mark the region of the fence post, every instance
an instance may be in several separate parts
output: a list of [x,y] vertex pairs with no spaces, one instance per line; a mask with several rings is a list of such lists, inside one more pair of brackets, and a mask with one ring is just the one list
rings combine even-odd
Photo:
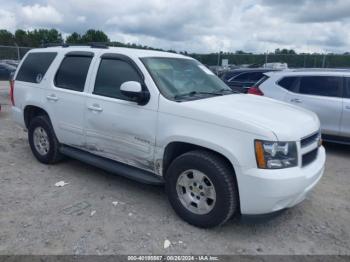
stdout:
[[17,43],[14,43],[16,47],[17,51],[17,60],[20,61],[20,56],[19,45],[18,47]]
[[322,62],[322,68],[325,68],[326,56],[326,54],[324,54]]

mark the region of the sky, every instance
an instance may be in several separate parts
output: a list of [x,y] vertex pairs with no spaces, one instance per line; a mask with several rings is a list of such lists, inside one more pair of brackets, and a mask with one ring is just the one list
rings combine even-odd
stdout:
[[197,0],[70,0],[0,0],[0,28],[13,32],[17,29],[56,28],[65,36],[73,32],[83,33],[89,28],[103,30],[111,40],[146,45],[159,48],[201,53],[216,52],[220,51],[231,52],[238,50],[249,52],[260,53],[273,51],[277,48],[284,48],[293,49],[299,52],[328,52],[341,53],[350,51],[350,0]]

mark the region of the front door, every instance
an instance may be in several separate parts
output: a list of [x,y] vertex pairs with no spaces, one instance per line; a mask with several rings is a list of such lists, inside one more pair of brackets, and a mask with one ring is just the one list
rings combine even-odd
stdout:
[[156,107],[150,102],[159,100],[151,100],[147,105],[140,105],[131,101],[120,92],[120,87],[122,83],[129,81],[136,81],[144,84],[143,76],[131,59],[124,56],[112,55],[104,55],[100,60],[91,93],[86,100],[85,119],[86,143],[86,147],[91,153],[150,171],[154,171],[154,154],[157,114]]

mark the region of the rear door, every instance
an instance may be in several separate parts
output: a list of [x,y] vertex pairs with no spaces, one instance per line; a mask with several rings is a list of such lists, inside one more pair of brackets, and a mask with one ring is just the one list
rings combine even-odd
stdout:
[[340,135],[343,136],[350,137],[350,77],[346,77],[345,80],[344,92],[343,105],[343,114],[342,114]]
[[53,72],[54,76],[54,79],[51,84],[53,86],[47,90],[46,98],[56,135],[61,143],[80,148],[83,148],[85,144],[85,140],[83,124],[86,95],[84,92],[85,87],[88,81],[87,77],[93,57],[94,53],[81,51],[72,51],[65,54],[63,58],[58,61],[59,65],[57,71]]
[[293,92],[288,92],[285,97],[285,101],[310,110],[316,113],[320,119],[322,131],[323,134],[338,135],[340,130],[341,117],[342,113],[342,88],[343,78],[338,76],[300,76]]

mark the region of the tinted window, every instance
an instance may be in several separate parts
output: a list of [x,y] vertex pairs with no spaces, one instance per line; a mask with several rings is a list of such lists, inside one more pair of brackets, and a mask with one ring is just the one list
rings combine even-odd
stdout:
[[262,78],[263,77],[263,73],[261,72],[251,72],[249,73],[245,73],[240,75],[233,79],[233,81],[243,81],[256,82]]
[[304,94],[322,96],[328,96],[335,97],[339,96],[339,92],[341,85],[342,78],[340,77],[326,76],[309,76],[300,78],[299,93]]
[[247,73],[243,73],[239,75],[233,79],[231,80],[234,81],[248,81],[249,79],[249,74]]
[[109,59],[102,59],[100,64],[96,78],[94,90],[94,94],[110,97],[126,100],[131,100],[120,93],[120,87],[122,83],[129,81],[136,81],[141,83],[142,81],[139,75],[136,71],[130,64],[126,62],[121,60]]
[[30,53],[25,59],[17,75],[17,76],[16,80],[21,81],[36,83],[40,83],[45,74],[55,57],[56,57],[57,53],[49,52],[44,52],[40,53]]
[[278,83],[278,85],[290,91],[295,91],[295,86],[296,80],[299,78],[295,77],[285,77],[281,79]]
[[344,97],[349,98],[350,98],[350,78],[346,78],[346,85],[344,95]]
[[223,80],[227,81],[234,76],[238,75],[239,74],[241,73],[239,72],[232,71],[230,72],[226,72],[222,78]]
[[86,79],[89,67],[92,59],[91,57],[77,56],[69,56],[64,58],[56,74],[55,83],[56,87],[82,92],[84,89]]

